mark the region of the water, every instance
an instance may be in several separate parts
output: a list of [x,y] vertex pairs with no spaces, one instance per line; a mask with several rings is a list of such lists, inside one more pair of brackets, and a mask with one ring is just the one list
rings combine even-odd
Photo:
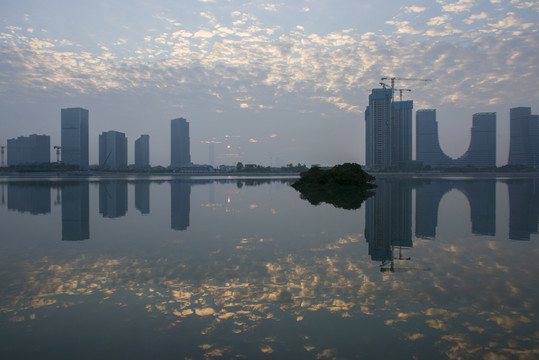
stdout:
[[401,179],[379,180],[380,188],[357,209],[349,210],[324,203],[314,207],[289,185],[291,180],[221,179],[180,180],[164,177],[152,180],[98,179],[67,181],[60,179],[0,179],[0,356],[4,359],[90,359],[101,358],[168,359],[269,358],[320,359],[381,358],[426,359],[441,358],[530,359],[539,357],[537,264],[538,260],[539,179]]

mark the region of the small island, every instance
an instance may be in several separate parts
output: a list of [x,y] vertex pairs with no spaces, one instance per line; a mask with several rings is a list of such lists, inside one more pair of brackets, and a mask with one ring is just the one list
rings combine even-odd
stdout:
[[315,166],[311,168],[306,172],[301,173],[300,178],[295,182],[291,186],[301,193],[301,198],[308,200],[312,205],[318,205],[323,202],[331,204],[336,207],[347,209],[359,209],[364,200],[375,194],[370,190],[377,187],[371,182],[375,181],[375,177],[364,171],[359,164],[353,163],[346,163],[341,165],[337,165],[330,169],[324,170],[319,167]]

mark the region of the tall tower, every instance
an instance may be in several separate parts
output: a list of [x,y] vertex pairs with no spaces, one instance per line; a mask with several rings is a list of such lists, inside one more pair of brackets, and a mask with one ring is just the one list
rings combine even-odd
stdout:
[[150,166],[149,157],[149,135],[141,135],[135,142],[135,167],[140,168],[145,168]]
[[99,137],[99,164],[101,168],[108,169],[122,169],[127,167],[127,139],[124,133],[113,131],[109,131],[107,132],[103,132]]
[[453,161],[456,166],[473,166],[479,168],[496,167],[496,112],[483,112],[479,113],[473,114],[470,145],[466,153],[459,158]]
[[82,169],[87,169],[89,165],[89,114],[88,110],[81,108],[68,108],[64,109],[61,109],[61,135],[62,161],[67,164],[77,165]]
[[440,167],[445,167],[451,165],[452,159],[444,153],[440,146],[438,132],[438,124],[436,120],[436,109],[421,109],[416,111],[416,159],[424,164],[435,168]]
[[404,162],[408,162],[412,160],[412,118],[413,100],[407,101],[394,101],[392,111],[392,166],[399,166]]
[[369,104],[365,112],[366,130],[366,166],[371,169],[380,169],[392,166],[392,128],[391,124],[392,114],[392,89],[373,89],[369,97]]
[[521,165],[533,167],[537,167],[539,163],[539,115],[531,115],[531,107],[519,107],[510,109],[510,144],[508,165]]
[[189,123],[183,118],[179,118],[171,120],[171,167],[173,168],[190,165],[191,164],[190,147],[189,127]]

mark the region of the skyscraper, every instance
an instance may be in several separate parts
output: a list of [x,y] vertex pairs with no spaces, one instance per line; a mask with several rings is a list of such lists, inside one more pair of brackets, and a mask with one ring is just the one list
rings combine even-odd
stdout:
[[27,137],[21,136],[15,139],[7,139],[7,162],[8,166],[21,164],[42,163],[50,163],[50,137],[45,135],[37,135],[33,134]]
[[141,135],[135,142],[135,167],[140,168],[145,168],[150,166],[149,157],[149,135]]
[[179,118],[171,120],[171,167],[174,168],[179,167],[186,166],[191,164],[190,147],[189,127],[189,123],[183,118]]
[[407,101],[394,101],[392,111],[392,166],[399,166],[403,163],[408,162],[412,160],[412,118],[413,100]]
[[89,114],[88,110],[81,108],[67,108],[65,109],[61,109],[61,136],[62,158],[63,163],[68,164],[77,165],[82,169],[87,169],[89,165]]
[[113,131],[106,132],[103,132],[99,137],[99,166],[104,169],[122,169],[127,167],[127,139],[124,133]]
[[421,162],[426,166],[430,166],[436,168],[449,166],[453,160],[445,154],[441,148],[439,141],[438,128],[438,124],[436,120],[436,109],[422,109],[416,111],[416,160]]
[[478,168],[496,167],[496,112],[484,112],[473,114],[472,120],[471,139],[469,147],[465,154],[453,161],[456,166],[472,166]]
[[539,160],[539,115],[531,115],[531,107],[519,107],[510,109],[510,144],[508,165],[521,165],[533,167],[537,167]]
[[391,132],[392,89],[373,89],[369,97],[369,104],[365,112],[366,130],[366,167],[372,169],[381,169],[391,166],[392,139]]

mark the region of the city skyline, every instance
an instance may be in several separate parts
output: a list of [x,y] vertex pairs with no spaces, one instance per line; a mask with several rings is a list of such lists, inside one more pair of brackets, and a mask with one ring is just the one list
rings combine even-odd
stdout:
[[[0,18],[0,66],[3,76],[0,82],[0,145],[8,139],[33,134],[51,134],[51,145],[60,145],[57,120],[58,109],[79,106],[91,110],[90,145],[90,163],[97,164],[98,134],[105,129],[114,128],[124,132],[130,140],[147,133],[160,146],[152,149],[150,163],[168,165],[168,120],[182,115],[191,122],[192,163],[207,163],[212,142],[216,164],[255,163],[278,165],[282,163],[317,163],[328,165],[345,162],[365,163],[364,129],[363,122],[367,91],[378,86],[381,77],[428,78],[432,82],[397,82],[397,88],[410,88],[403,100],[414,99],[414,109],[436,108],[442,150],[454,159],[462,156],[470,141],[471,113],[497,112],[497,165],[506,164],[509,156],[509,108],[528,106],[537,112],[539,101],[535,95],[537,89],[539,42],[538,3],[529,1],[472,0],[402,1],[390,0],[382,6],[366,1],[336,3],[322,0],[275,4],[258,1],[248,3],[232,0],[225,3],[210,0],[174,3],[161,1],[136,4],[119,1],[112,4],[101,0],[72,3],[53,1],[46,3],[30,1],[3,3]],[[133,159],[133,148],[130,144],[128,158]]]

